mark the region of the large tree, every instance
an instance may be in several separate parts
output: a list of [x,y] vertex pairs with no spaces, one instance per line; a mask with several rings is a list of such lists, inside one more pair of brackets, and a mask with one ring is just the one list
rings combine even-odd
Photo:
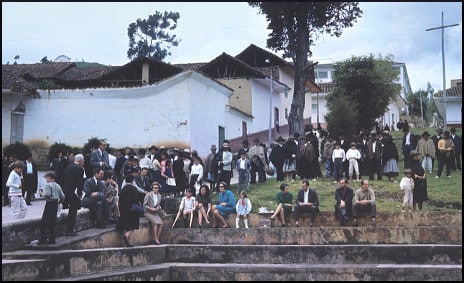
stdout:
[[304,128],[304,122],[303,115],[305,104],[305,86],[307,78],[306,71],[308,59],[311,55],[310,46],[314,44],[314,40],[320,35],[325,33],[331,35],[340,36],[343,28],[351,27],[356,20],[362,13],[357,2],[249,2],[250,6],[259,8],[261,14],[265,14],[266,18],[269,23],[268,28],[271,32],[267,41],[267,46],[276,52],[283,51],[283,58],[291,58],[295,67],[294,93],[288,120],[290,133],[302,133]]
[[393,62],[391,54],[383,58],[380,54],[377,59],[371,54],[368,56],[352,57],[335,65],[335,90],[327,96],[327,102],[329,111],[335,111],[332,108],[333,103],[340,96],[346,97],[356,103],[358,115],[357,130],[362,129],[368,130],[373,126],[375,119],[383,115],[386,111],[390,102],[394,101],[401,92],[401,85],[396,82],[399,74],[399,69],[393,68]]
[[178,46],[179,40],[176,39],[176,35],[170,35],[169,30],[174,30],[177,26],[177,21],[180,16],[178,12],[164,12],[164,14],[157,11],[153,15],[149,15],[148,19],[139,19],[135,22],[130,24],[128,28],[129,46],[127,53],[129,59],[142,58],[150,58],[162,61],[167,56],[172,54],[168,50],[173,46]]

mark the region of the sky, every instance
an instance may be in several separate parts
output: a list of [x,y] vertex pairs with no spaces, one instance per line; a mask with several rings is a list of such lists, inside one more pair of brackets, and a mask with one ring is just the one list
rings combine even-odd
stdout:
[[[251,44],[272,51],[265,46],[270,31],[264,15],[258,13],[258,8],[253,8],[245,2],[118,2],[111,3],[73,2],[2,2],[2,64],[13,63],[16,55],[21,56],[16,62],[20,64],[38,63],[45,55],[50,61],[61,55],[69,56],[72,61],[96,62],[107,65],[120,66],[128,63],[127,53],[129,41],[127,34],[127,27],[139,18],[145,19],[156,11],[162,12],[166,11],[179,12],[180,16],[177,28],[172,32],[180,41],[179,46],[170,48],[171,55],[164,60],[172,64],[209,62],[224,52],[234,57]],[[460,24],[444,29],[444,43],[446,88],[450,88],[450,80],[462,78],[462,2],[360,2],[359,6],[363,12],[362,17],[357,20],[352,27],[344,29],[341,37],[320,36],[311,47],[312,56],[308,59],[322,63],[332,63],[345,60],[355,56],[382,55],[393,55],[394,61],[405,63],[413,91],[425,90],[429,81],[435,91],[443,89],[442,42],[442,30],[425,31],[442,25],[442,11],[444,15],[444,25]]]

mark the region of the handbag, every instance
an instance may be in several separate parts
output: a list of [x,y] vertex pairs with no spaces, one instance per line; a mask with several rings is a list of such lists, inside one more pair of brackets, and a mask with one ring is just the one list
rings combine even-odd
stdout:
[[174,178],[168,178],[166,182],[167,185],[172,186],[176,186],[176,182]]
[[144,214],[144,209],[141,205],[137,203],[133,203],[131,207],[130,212],[134,213],[135,214],[140,217],[142,217]]

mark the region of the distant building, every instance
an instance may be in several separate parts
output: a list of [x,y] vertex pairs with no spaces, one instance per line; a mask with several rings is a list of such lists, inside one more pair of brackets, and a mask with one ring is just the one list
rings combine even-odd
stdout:
[[[446,89],[446,115],[447,127],[462,128],[462,79],[455,79],[451,81],[451,87]],[[441,116],[444,117],[443,93],[442,89],[433,95],[434,101]]]

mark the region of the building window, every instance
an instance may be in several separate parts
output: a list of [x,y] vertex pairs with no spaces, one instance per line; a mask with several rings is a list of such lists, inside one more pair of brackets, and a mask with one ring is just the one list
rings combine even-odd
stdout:
[[285,118],[288,119],[288,110],[289,109],[285,108]]
[[288,92],[285,92],[285,93],[284,97],[287,98],[288,98]]
[[327,79],[328,77],[328,71],[320,71],[316,72],[316,79]]

